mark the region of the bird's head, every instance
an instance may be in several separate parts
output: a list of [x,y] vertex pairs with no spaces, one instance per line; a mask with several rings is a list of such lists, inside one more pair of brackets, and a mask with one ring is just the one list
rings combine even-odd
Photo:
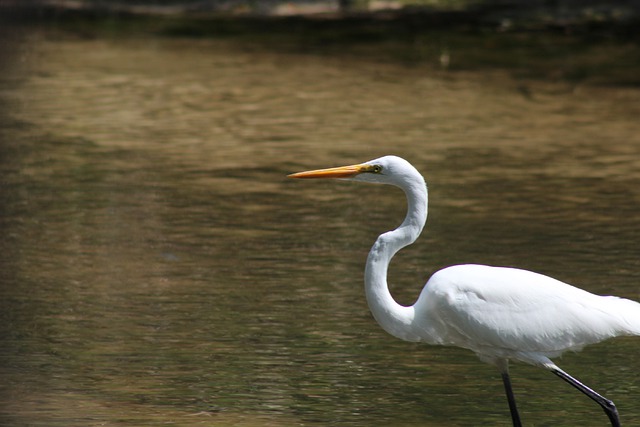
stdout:
[[288,175],[288,177],[302,179],[333,178],[364,182],[395,185],[400,187],[409,180],[417,175],[421,179],[420,175],[414,167],[407,161],[397,156],[385,156],[364,163],[339,167],[301,172]]

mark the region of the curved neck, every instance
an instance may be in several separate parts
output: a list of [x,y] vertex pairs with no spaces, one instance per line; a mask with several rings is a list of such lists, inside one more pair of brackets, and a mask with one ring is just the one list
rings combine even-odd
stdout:
[[411,332],[411,325],[414,319],[414,310],[413,306],[406,307],[399,304],[394,300],[388,288],[387,281],[388,266],[392,258],[399,250],[415,241],[423,229],[427,216],[428,193],[426,185],[422,177],[416,172],[417,176],[409,182],[401,186],[407,196],[408,210],[404,221],[397,229],[380,235],[369,252],[365,270],[365,288],[368,305],[377,322],[389,333],[401,339],[412,341],[419,341],[419,336]]

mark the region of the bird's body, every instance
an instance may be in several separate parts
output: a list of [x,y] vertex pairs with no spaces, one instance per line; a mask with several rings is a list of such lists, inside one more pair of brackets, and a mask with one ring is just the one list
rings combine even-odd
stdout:
[[537,365],[548,365],[550,359],[568,350],[576,351],[587,345],[620,335],[640,335],[640,305],[635,302],[615,297],[598,296],[549,277],[529,271],[511,268],[480,265],[459,265],[446,268],[435,273],[428,281],[414,307],[416,315],[414,324],[422,341],[433,344],[454,345],[472,350],[484,360],[513,359]]
[[423,229],[427,216],[428,193],[425,181],[418,171],[405,160],[394,156],[388,156],[358,165],[291,174],[295,178],[338,178],[394,185],[401,188],[407,196],[408,208],[406,217],[398,228],[380,235],[369,252],[365,270],[365,291],[369,307],[378,323],[389,333],[403,340],[461,347],[474,351],[482,360],[496,365],[501,372],[508,398],[514,426],[521,426],[508,373],[508,360],[517,360],[547,368],[603,406],[613,426],[620,426],[616,408],[613,403],[579,382],[556,366],[550,359],[568,350],[579,350],[584,346],[620,335],[640,335],[640,304],[631,300],[610,296],[598,296],[547,276],[522,269],[470,264],[447,267],[433,274],[412,306],[402,306],[393,299],[387,286],[387,270],[392,258],[399,250],[415,241]]

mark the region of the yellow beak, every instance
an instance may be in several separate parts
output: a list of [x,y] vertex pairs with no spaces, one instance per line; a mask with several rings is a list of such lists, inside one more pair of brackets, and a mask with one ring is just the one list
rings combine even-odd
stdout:
[[372,167],[371,165],[361,164],[353,165],[332,168],[315,170],[300,172],[288,175],[289,178],[309,179],[322,178],[349,178],[361,173],[370,171]]

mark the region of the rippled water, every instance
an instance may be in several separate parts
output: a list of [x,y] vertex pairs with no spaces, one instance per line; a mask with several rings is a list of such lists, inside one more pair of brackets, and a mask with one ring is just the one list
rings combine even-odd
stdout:
[[[404,214],[404,197],[395,189],[336,182],[295,182],[284,177],[292,171],[360,162],[391,152],[409,159],[428,177],[431,213],[423,238],[399,254],[390,270],[394,294],[401,303],[411,303],[430,274],[445,265],[468,262],[518,266],[546,273],[594,292],[640,299],[640,91],[622,88],[568,88],[536,82],[523,85],[495,75],[432,75],[428,70],[360,61],[237,49],[218,41],[152,39],[90,40],[34,35],[20,58],[23,67],[1,77],[1,96],[6,107],[2,137],[2,269],[2,425],[82,426],[93,425],[511,425],[499,375],[468,351],[404,343],[384,334],[368,313],[362,289],[362,270],[369,246],[379,233],[396,226]],[[640,425],[640,340],[631,338],[599,344],[558,361],[559,365],[617,402],[624,425]],[[607,425],[599,407],[545,371],[516,363],[511,372],[526,425]]]

